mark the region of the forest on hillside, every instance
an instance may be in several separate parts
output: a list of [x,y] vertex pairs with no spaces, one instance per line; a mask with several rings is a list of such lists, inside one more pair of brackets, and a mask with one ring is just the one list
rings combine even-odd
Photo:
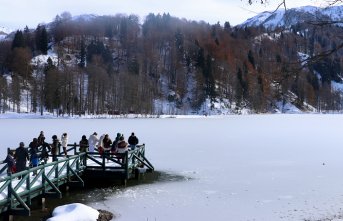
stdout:
[[[273,112],[279,103],[283,104],[290,103],[304,111],[313,110],[320,111],[343,110],[341,92],[333,89],[332,82],[342,82],[342,52],[338,51],[314,61],[305,66],[301,62],[309,55],[315,55],[334,48],[339,44],[343,29],[332,24],[319,28],[305,23],[296,25],[288,29],[280,28],[269,30],[262,27],[231,27],[229,22],[211,25],[205,22],[198,22],[181,19],[165,14],[149,14],[141,25],[136,15],[93,16],[93,15],[74,17],[67,12],[60,14],[49,24],[40,24],[34,29],[24,28],[13,33],[11,38],[0,42],[0,112],[13,111],[20,112],[24,105],[28,112],[55,112],[68,115],[99,114],[125,114],[130,113],[153,114],[181,114],[190,113],[205,114],[202,108],[206,100],[211,104],[222,103],[235,114],[245,107],[255,113]],[[168,113],[161,106],[165,103],[170,103]],[[43,60],[35,58],[47,58]]]

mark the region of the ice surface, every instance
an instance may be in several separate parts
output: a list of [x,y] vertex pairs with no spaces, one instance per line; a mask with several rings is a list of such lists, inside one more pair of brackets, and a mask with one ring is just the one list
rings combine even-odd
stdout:
[[237,220],[275,221],[282,220],[312,220],[337,219],[342,215],[343,197],[343,178],[342,174],[343,162],[342,134],[343,128],[343,115],[299,114],[252,115],[200,118],[128,119],[0,119],[1,149],[3,155],[7,146],[16,146],[21,140],[27,144],[44,129],[48,141],[54,133],[60,136],[63,132],[68,132],[70,142],[78,142],[83,134],[88,136],[96,130],[98,134],[109,133],[112,139],[118,131],[127,136],[133,131],[146,146],[146,156],[158,171],[169,175],[163,181],[120,189],[108,195],[104,201],[89,204],[92,208],[109,210],[115,214],[117,221],[145,220],[156,221],[195,220]]

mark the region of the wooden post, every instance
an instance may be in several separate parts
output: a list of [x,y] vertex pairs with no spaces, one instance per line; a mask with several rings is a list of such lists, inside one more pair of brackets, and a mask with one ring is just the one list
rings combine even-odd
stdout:
[[46,209],[46,201],[44,197],[43,197],[41,201],[42,205],[42,211],[45,211]]
[[135,168],[135,179],[138,180],[140,179],[140,173],[138,168]]
[[102,155],[102,168],[103,172],[104,172],[106,168],[105,163],[105,152],[103,152]]
[[31,193],[30,188],[31,190],[30,179],[30,170],[27,171],[29,171],[28,174],[27,178],[26,179],[26,188],[29,192],[27,198],[27,204],[30,205],[31,205]]
[[74,155],[76,155],[77,151],[77,144],[78,143],[74,142]]

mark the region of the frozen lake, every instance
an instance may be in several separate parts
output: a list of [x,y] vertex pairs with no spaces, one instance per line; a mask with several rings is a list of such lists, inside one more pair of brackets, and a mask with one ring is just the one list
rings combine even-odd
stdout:
[[88,203],[95,208],[109,210],[118,216],[116,220],[127,221],[138,220],[147,221],[207,220],[262,220],[316,220],[336,217],[342,215],[343,201],[343,146],[342,142],[343,122],[343,115],[249,115],[211,118],[177,119],[106,119],[97,120],[83,119],[40,119],[0,119],[0,130],[2,141],[0,145],[1,154],[4,158],[7,147],[16,147],[21,140],[27,144],[43,130],[49,143],[53,134],[60,136],[64,131],[68,133],[70,142],[78,142],[83,134],[88,136],[96,130],[99,134],[108,132],[113,139],[118,131],[127,136],[134,130],[141,142],[146,144],[146,155],[158,171],[172,175],[169,181],[129,187],[124,189],[119,189],[108,195],[104,201]]

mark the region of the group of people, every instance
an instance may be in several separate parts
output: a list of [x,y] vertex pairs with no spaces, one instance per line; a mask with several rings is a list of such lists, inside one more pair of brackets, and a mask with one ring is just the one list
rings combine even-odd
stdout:
[[[38,137],[32,140],[29,145],[29,150],[25,148],[24,142],[20,142],[18,147],[14,152],[10,150],[4,162],[6,162],[8,166],[8,173],[12,174],[13,173],[22,171],[27,169],[27,162],[29,161],[31,167],[36,167],[39,165],[39,161],[43,161],[47,163],[49,156],[49,151],[52,157],[52,161],[56,161],[58,160],[57,156],[60,155],[60,147],[62,147],[64,156],[67,157],[68,133],[63,133],[60,140],[58,139],[57,135],[52,135],[52,143],[48,144],[45,140],[44,132],[42,130]],[[108,134],[102,134],[99,139],[97,136],[98,135],[95,131],[94,133],[90,135],[88,139],[84,134],[79,143],[79,152],[94,152],[96,147],[100,154],[107,153],[124,153],[129,150],[133,150],[136,148],[139,141],[133,131],[127,142],[126,142],[122,133],[118,133],[113,143]],[[32,175],[36,175],[36,171],[35,173]]]
[[105,153],[124,153],[130,149],[130,150],[134,150],[136,147],[139,141],[133,131],[128,139],[128,142],[126,142],[123,134],[119,133],[117,133],[116,138],[112,141],[108,134],[102,134],[99,139],[97,136],[98,135],[95,131],[87,140],[85,134],[82,138],[79,145],[80,145],[80,151],[85,151],[84,147],[89,145],[89,150],[90,152],[94,152],[96,147],[97,148],[100,154]]

